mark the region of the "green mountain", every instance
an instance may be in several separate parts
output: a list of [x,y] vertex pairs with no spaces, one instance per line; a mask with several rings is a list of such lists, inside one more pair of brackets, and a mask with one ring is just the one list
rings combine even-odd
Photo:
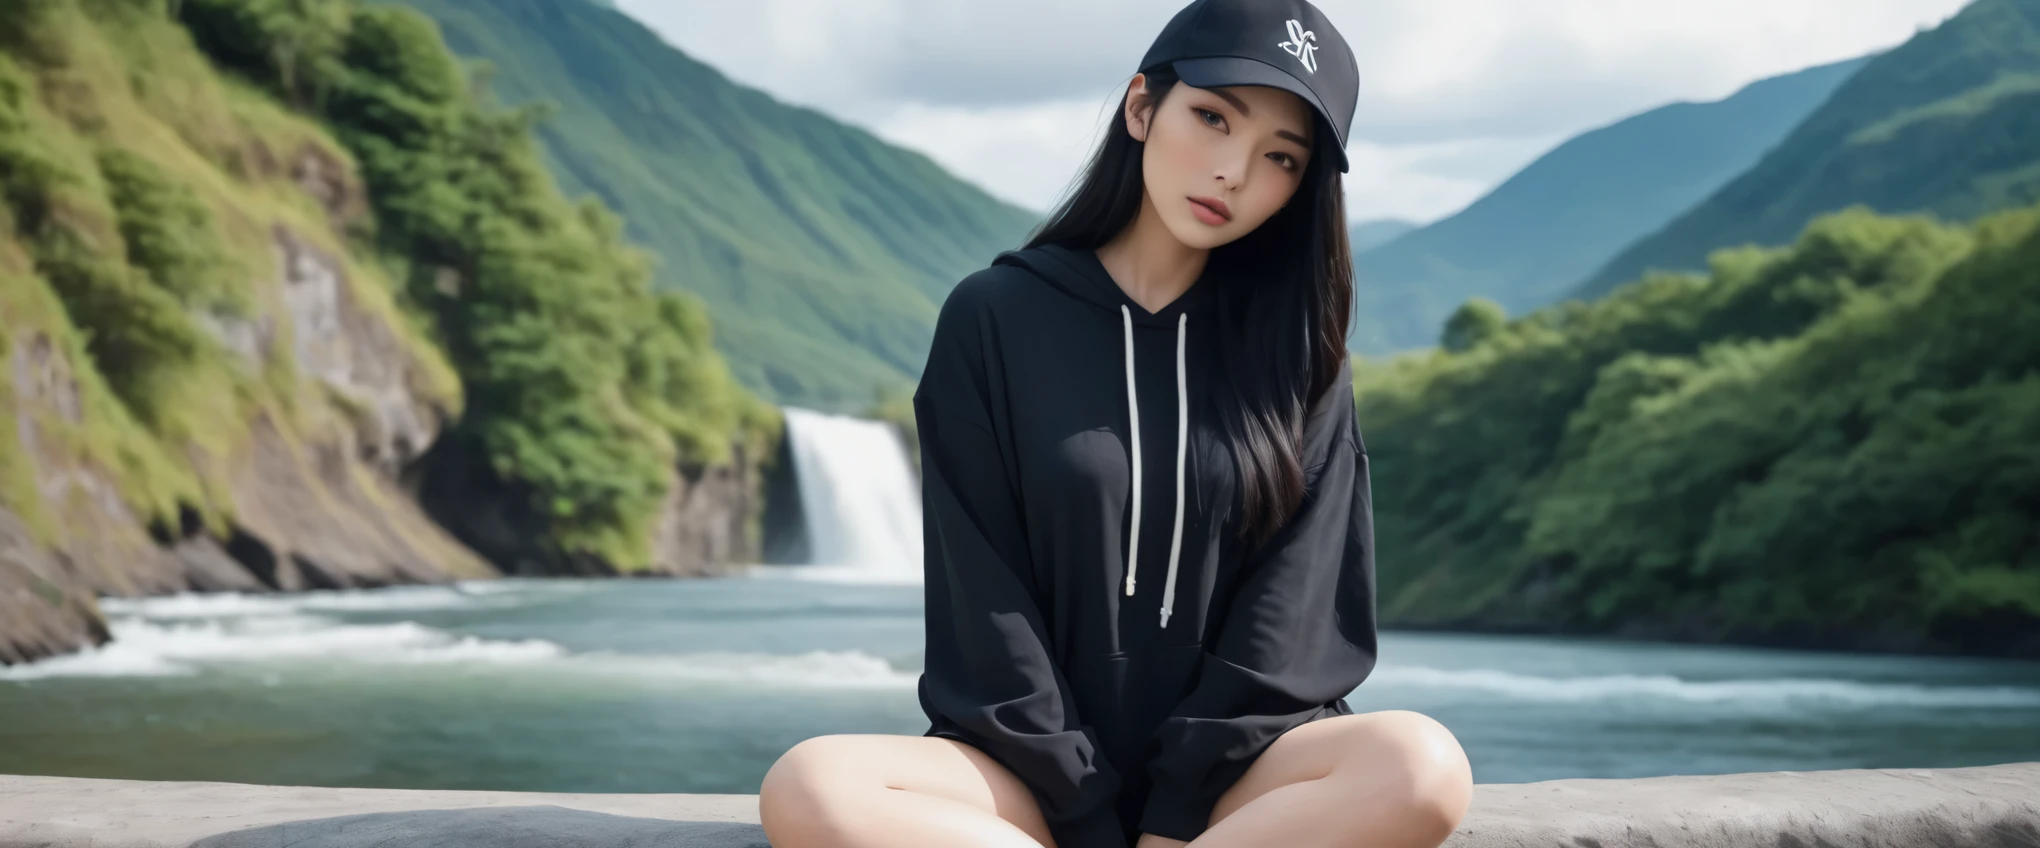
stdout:
[[1469,297],[1488,297],[1514,315],[1550,303],[1624,246],[1659,227],[1752,164],[1863,65],[1860,59],[1816,67],[1755,82],[1719,102],[1670,104],[1574,137],[1541,157],[1463,211],[1355,257],[1362,320],[1353,337],[1352,348],[1367,354],[1436,345],[1445,316]]
[[1356,254],[1389,242],[1419,228],[1417,223],[1399,219],[1375,219],[1352,224],[1348,232],[1350,250]]
[[1652,269],[1703,269],[1710,250],[1744,243],[1781,244],[1817,215],[1859,203],[1889,213],[1924,212],[1959,221],[2040,198],[2040,0],[1978,0],[1945,23],[1876,58],[1752,168],[1661,229],[1627,248],[1580,284],[1573,295],[1591,299]]
[[538,128],[550,169],[569,195],[594,194],[623,215],[630,239],[657,254],[656,283],[700,294],[716,320],[716,343],[740,381],[778,402],[828,408],[863,408],[880,388],[893,389],[919,375],[938,305],[955,281],[1021,241],[1038,214],[999,201],[953,176],[928,159],[810,109],[784,104],[686,56],[627,15],[580,0],[405,0],[437,21],[450,48],[491,64],[490,89],[507,103],[550,102],[558,112]]

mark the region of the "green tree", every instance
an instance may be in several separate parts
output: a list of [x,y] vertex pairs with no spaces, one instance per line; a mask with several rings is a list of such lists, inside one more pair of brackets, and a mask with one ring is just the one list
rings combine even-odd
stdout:
[[1449,316],[1441,336],[1441,345],[1449,352],[1463,352],[1495,336],[1507,323],[1507,316],[1500,304],[1491,299],[1483,297],[1474,297],[1467,300]]

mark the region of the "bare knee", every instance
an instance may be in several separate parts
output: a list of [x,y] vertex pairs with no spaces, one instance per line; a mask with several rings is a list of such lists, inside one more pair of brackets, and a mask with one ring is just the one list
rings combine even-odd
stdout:
[[776,760],[762,780],[758,793],[760,821],[771,844],[792,846],[835,844],[854,819],[855,795],[866,788],[854,776],[846,735],[815,736],[794,745]]
[[1367,791],[1385,792],[1395,808],[1406,812],[1414,828],[1434,834],[1440,843],[1455,830],[1471,802],[1472,782],[1470,764],[1455,735],[1441,723],[1422,713],[1405,710],[1388,710],[1372,714],[1374,726],[1346,761],[1364,765],[1374,774]]

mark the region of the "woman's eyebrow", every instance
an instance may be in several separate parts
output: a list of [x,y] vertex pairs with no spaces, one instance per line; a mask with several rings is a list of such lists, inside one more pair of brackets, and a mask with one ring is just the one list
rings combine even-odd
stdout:
[[[1251,116],[1250,107],[1238,96],[1224,90],[1214,88],[1209,91],[1225,100],[1240,112],[1244,116]],[[1302,146],[1307,150],[1311,149],[1310,142],[1302,136],[1294,132],[1284,129],[1279,129],[1275,131],[1276,136],[1291,140]]]

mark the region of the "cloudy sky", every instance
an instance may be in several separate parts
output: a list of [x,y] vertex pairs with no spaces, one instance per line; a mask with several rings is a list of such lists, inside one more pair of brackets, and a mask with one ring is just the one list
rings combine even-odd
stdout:
[[[1663,0],[1316,0],[1356,51],[1362,88],[1348,149],[1353,165],[1347,181],[1351,220],[1398,217],[1424,222],[1455,212],[1560,140],[1670,101],[1718,99],[1757,79],[1887,48],[1951,16],[1965,0],[1714,0],[1706,4]],[[1080,168],[1150,42],[1182,0],[618,0],[617,4],[685,52],[785,101],[810,106],[917,150],[1002,198],[1038,210],[1051,205]]]

